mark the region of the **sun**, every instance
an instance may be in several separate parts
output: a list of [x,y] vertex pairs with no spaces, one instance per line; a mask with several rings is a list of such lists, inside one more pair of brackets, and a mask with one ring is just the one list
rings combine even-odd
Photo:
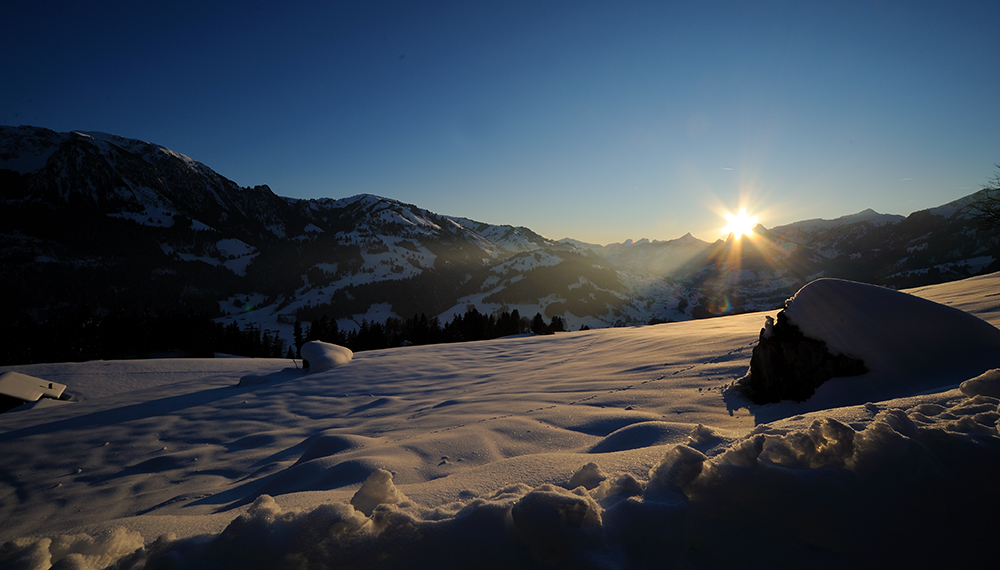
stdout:
[[735,214],[726,214],[727,225],[724,229],[725,234],[732,234],[738,239],[745,235],[751,235],[758,222],[758,216],[754,216],[748,215],[744,209],[740,209],[739,213]]

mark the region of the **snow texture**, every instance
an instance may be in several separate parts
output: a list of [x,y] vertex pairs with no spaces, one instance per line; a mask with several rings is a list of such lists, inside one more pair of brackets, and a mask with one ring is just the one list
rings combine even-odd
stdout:
[[[727,388],[744,373],[764,315],[759,313],[680,323],[358,353],[349,364],[304,373],[277,359],[162,360],[33,365],[7,368],[70,386],[76,403],[0,416],[0,568],[78,568],[695,568],[992,567],[999,496],[993,491],[1000,464],[1000,365],[969,351],[937,351],[934,371],[970,370],[960,389],[926,390],[929,372],[916,375],[908,362],[883,360],[884,370],[907,370],[891,382],[899,398],[875,401],[864,384],[851,385],[860,404],[801,412],[777,405],[755,406]],[[873,288],[834,284],[818,286],[891,320],[915,313],[911,331],[890,330],[891,339],[861,329],[839,347],[854,350],[863,340],[892,355],[898,343],[925,349],[953,329],[954,312],[887,296]],[[1000,279],[991,276],[919,290],[920,295],[964,308],[996,324],[1000,321],[994,294]],[[841,306],[807,287],[791,302],[800,321],[831,338]],[[319,344],[302,351],[334,362],[341,352]],[[237,386],[249,374],[269,381]],[[987,363],[974,372],[967,358]]]

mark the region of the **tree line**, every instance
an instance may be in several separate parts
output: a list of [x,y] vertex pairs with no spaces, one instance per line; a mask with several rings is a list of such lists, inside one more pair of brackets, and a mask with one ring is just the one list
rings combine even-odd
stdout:
[[24,313],[11,321],[0,323],[9,340],[0,344],[0,364],[4,365],[49,362],[76,362],[101,359],[147,358],[161,356],[211,357],[218,353],[252,357],[282,358],[288,355],[286,342],[277,333],[249,324],[241,328],[236,323],[224,324],[216,322],[205,312],[174,310],[155,311],[149,308],[139,311],[117,310],[104,315],[80,311],[38,321]]
[[556,314],[548,324],[539,312],[531,320],[521,316],[517,309],[502,312],[498,315],[485,314],[470,306],[464,314],[455,314],[452,320],[442,324],[438,317],[428,317],[422,313],[406,319],[390,317],[384,322],[362,320],[357,329],[347,331],[340,329],[336,321],[325,314],[304,328],[301,321],[296,321],[293,342],[297,356],[303,343],[314,340],[345,346],[355,352],[405,346],[486,340],[530,332],[536,334],[549,334],[566,330],[565,320]]
[[83,310],[37,320],[26,314],[0,319],[0,330],[4,330],[7,340],[0,344],[0,365],[181,356],[197,358],[210,358],[219,353],[237,356],[269,358],[296,358],[304,341],[317,340],[342,345],[356,352],[403,346],[483,340],[524,333],[547,334],[565,330],[565,321],[556,315],[547,323],[539,312],[533,319],[522,318],[517,310],[501,312],[498,316],[483,314],[471,306],[464,314],[456,314],[452,320],[442,324],[438,318],[420,314],[405,320],[392,317],[381,323],[362,321],[358,329],[347,331],[339,329],[336,321],[325,315],[304,327],[300,321],[295,322],[294,342],[291,346],[274,331],[260,329],[259,325],[251,323],[241,327],[234,322],[225,324],[214,321],[208,313],[191,310],[118,310],[102,315]]

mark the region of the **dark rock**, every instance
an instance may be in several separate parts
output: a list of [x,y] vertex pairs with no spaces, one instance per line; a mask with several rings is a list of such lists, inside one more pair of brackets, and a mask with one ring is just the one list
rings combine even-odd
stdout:
[[823,341],[806,337],[787,317],[784,311],[779,311],[776,323],[768,316],[765,327],[761,330],[758,344],[753,350],[750,366],[750,374],[743,384],[749,388],[749,397],[756,404],[774,403],[784,400],[805,401],[812,396],[817,388],[832,377],[855,376],[869,372],[863,361],[846,355],[832,355]]

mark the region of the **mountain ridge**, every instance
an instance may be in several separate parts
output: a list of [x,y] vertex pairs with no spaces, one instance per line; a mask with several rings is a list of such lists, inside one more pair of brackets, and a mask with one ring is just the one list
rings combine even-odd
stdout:
[[0,195],[5,203],[0,238],[8,297],[23,299],[20,314],[43,321],[66,309],[104,312],[123,307],[187,307],[207,312],[221,320],[275,330],[290,339],[292,323],[327,315],[349,329],[367,321],[425,313],[446,321],[472,307],[489,314],[516,309],[524,315],[562,316],[571,328],[636,324],[774,308],[804,283],[819,276],[835,276],[902,288],[956,279],[994,267],[1000,254],[997,236],[978,227],[968,210],[976,194],[904,217],[867,210],[830,220],[805,220],[769,229],[759,226],[752,238],[702,241],[688,233],[671,241],[641,239],[597,246],[569,238],[552,241],[523,226],[489,224],[462,217],[438,214],[412,204],[369,194],[338,198],[301,199],[277,196],[268,186],[242,187],[193,159],[160,146],[104,133],[60,133],[36,127],[0,127]]

